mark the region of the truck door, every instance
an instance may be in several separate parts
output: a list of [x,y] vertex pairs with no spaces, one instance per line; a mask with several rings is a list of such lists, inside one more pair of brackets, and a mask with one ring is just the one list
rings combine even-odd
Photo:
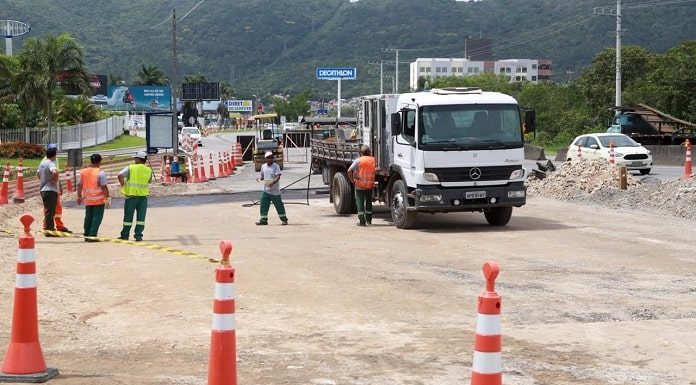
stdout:
[[402,110],[401,114],[402,122],[402,133],[394,138],[394,151],[395,155],[394,160],[395,164],[400,167],[408,185],[413,186],[413,180],[415,172],[415,156],[416,110]]

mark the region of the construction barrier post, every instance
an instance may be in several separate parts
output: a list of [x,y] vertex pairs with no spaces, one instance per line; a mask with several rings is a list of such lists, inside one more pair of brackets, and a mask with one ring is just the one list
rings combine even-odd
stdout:
[[14,203],[25,203],[25,197],[23,179],[23,159],[20,157],[19,162],[17,169],[17,176],[16,187],[14,193],[13,199]]
[[581,148],[582,147],[578,146],[577,151],[577,158],[582,158],[582,155]]
[[7,161],[5,168],[3,176],[2,185],[0,192],[0,205],[3,204],[8,204],[9,202],[8,198],[9,190],[10,167],[10,163],[8,162]]
[[0,382],[45,382],[59,374],[56,368],[47,368],[39,341],[38,326],[38,314],[36,280],[35,248],[34,239],[30,227],[34,219],[30,214],[23,214],[20,219],[25,231],[19,238],[19,243],[16,274],[16,283],[11,334],[11,340],[3,361],[0,376]]
[[613,140],[611,140],[610,143],[610,150],[609,163],[611,164],[615,164],[615,154]]
[[229,257],[233,248],[232,241],[224,240],[219,243],[222,256],[221,264],[215,269],[215,282],[211,344],[209,360],[208,385],[237,385],[236,333],[235,308],[235,294],[234,281],[235,269],[229,264]]
[[691,178],[693,174],[692,167],[692,158],[691,145],[689,139],[686,139],[684,146],[685,146],[686,150],[685,160],[684,165],[684,174],[682,177],[683,180]]
[[74,192],[74,186],[73,181],[71,177],[69,168],[66,168],[65,172],[66,178],[67,193],[68,192]]
[[476,324],[475,349],[471,377],[471,385],[502,385],[501,342],[501,321],[500,317],[501,307],[501,297],[495,292],[495,280],[499,272],[499,265],[494,262],[486,262],[483,266],[483,273],[486,280],[486,289],[478,296],[478,312]]
[[626,166],[622,166],[620,167],[619,168],[619,189],[624,190],[626,190],[628,185],[628,180],[627,182],[628,175],[628,171]]

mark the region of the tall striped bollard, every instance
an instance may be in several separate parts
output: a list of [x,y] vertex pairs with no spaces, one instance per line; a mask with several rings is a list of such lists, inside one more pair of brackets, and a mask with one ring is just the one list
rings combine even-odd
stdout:
[[0,204],[8,204],[9,202],[8,196],[9,192],[10,165],[9,161],[8,163],[7,161],[4,171],[2,183],[2,186],[0,190]]
[[237,385],[236,339],[235,300],[234,276],[236,270],[230,264],[229,259],[233,246],[231,240],[224,240],[219,243],[222,256],[221,264],[215,270],[215,283],[212,326],[208,378],[208,385]]
[[483,266],[483,271],[486,282],[486,289],[478,296],[478,311],[476,323],[475,350],[471,378],[471,385],[502,385],[501,342],[501,322],[500,318],[501,306],[501,298],[495,290],[495,280],[499,272],[499,265],[494,262],[486,262]]
[[24,203],[25,201],[24,183],[23,170],[24,170],[23,163],[23,159],[20,157],[19,162],[17,169],[17,176],[16,185],[13,198],[14,203]]

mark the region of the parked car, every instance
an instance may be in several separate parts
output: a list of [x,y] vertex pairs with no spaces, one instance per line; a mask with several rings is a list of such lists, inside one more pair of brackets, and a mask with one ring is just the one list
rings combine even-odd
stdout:
[[201,134],[200,130],[196,127],[183,127],[178,135],[179,145],[181,145],[183,136],[187,134],[193,139],[198,141],[198,146],[203,146],[201,138]]
[[613,142],[615,163],[620,166],[624,166],[631,170],[639,170],[642,175],[646,175],[650,173],[653,161],[650,151],[626,135],[617,133],[597,133],[581,135],[574,139],[568,149],[567,156],[567,160],[571,160],[578,156],[578,147],[582,157],[589,158],[603,158],[609,160],[610,156],[610,144]]

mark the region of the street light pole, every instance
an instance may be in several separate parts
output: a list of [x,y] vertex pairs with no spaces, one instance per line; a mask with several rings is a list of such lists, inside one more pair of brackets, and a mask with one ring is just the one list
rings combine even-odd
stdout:
[[175,156],[178,154],[178,138],[178,127],[177,93],[178,74],[177,73],[177,56],[176,33],[176,14],[175,7],[172,11],[172,80],[171,84],[172,92],[172,124],[173,152]]

